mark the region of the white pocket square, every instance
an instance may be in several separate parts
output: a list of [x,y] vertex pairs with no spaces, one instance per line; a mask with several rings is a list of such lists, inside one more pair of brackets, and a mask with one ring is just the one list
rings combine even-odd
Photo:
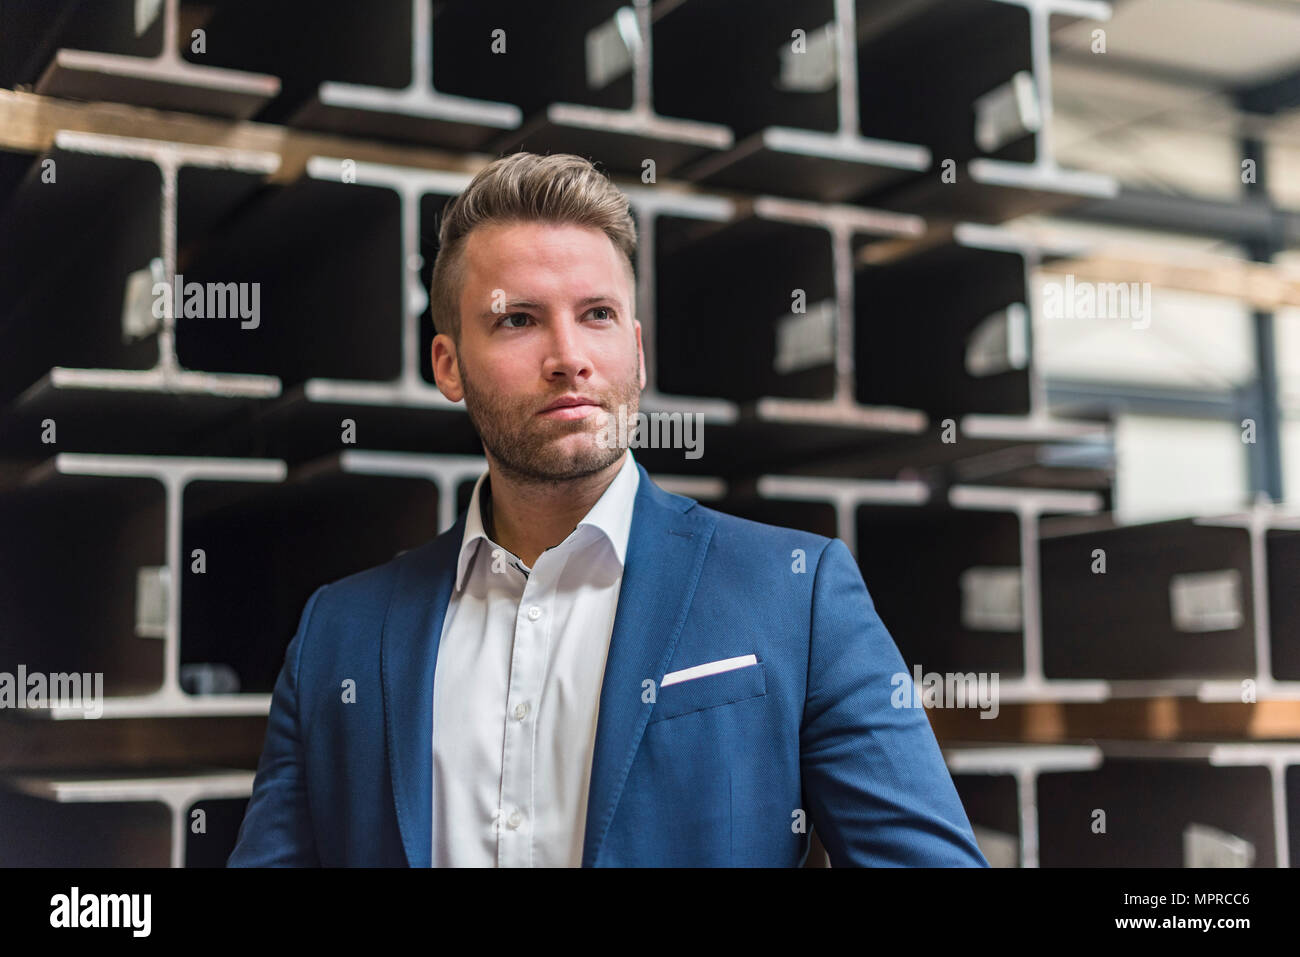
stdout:
[[701,664],[666,674],[660,684],[661,688],[674,684],[758,664],[755,654],[750,654]]

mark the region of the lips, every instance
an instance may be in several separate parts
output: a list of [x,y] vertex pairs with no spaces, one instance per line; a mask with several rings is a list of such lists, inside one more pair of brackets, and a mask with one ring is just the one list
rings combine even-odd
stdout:
[[571,421],[584,420],[600,411],[601,407],[598,401],[592,398],[584,396],[566,396],[553,402],[538,414],[542,417],[554,420]]
[[580,410],[586,407],[588,411],[593,408],[599,408],[599,402],[594,398],[581,395],[560,397],[543,409],[540,414],[546,414],[567,409]]

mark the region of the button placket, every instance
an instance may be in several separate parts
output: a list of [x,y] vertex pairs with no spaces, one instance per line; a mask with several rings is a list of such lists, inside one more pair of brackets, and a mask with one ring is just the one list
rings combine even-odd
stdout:
[[534,811],[532,785],[535,774],[536,756],[535,722],[526,720],[532,711],[530,702],[539,698],[546,671],[549,616],[544,613],[551,600],[554,583],[534,568],[525,581],[519,604],[521,612],[516,618],[510,682],[506,704],[506,743],[503,756],[501,801],[506,827],[498,831],[498,863],[503,866],[530,866],[532,862],[532,839],[530,819]]

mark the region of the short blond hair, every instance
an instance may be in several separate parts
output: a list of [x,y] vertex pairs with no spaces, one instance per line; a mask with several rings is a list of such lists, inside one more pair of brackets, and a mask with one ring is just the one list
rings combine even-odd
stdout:
[[460,333],[460,297],[464,281],[463,254],[469,233],[477,226],[521,222],[540,222],[575,225],[602,230],[626,259],[635,292],[636,229],[626,196],[586,158],[566,153],[543,155],[518,151],[497,159],[476,174],[463,193],[449,201],[443,210],[439,230],[439,248],[430,284],[431,311],[437,333],[449,334],[458,344]]

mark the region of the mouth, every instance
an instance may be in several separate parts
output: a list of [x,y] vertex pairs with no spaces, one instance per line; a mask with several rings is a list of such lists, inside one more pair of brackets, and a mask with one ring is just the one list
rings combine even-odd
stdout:
[[537,413],[545,419],[584,419],[600,408],[596,403],[585,402],[571,406],[557,406]]
[[537,414],[543,417],[560,420],[577,420],[585,418],[595,413],[601,409],[599,403],[586,397],[568,397],[558,400]]

